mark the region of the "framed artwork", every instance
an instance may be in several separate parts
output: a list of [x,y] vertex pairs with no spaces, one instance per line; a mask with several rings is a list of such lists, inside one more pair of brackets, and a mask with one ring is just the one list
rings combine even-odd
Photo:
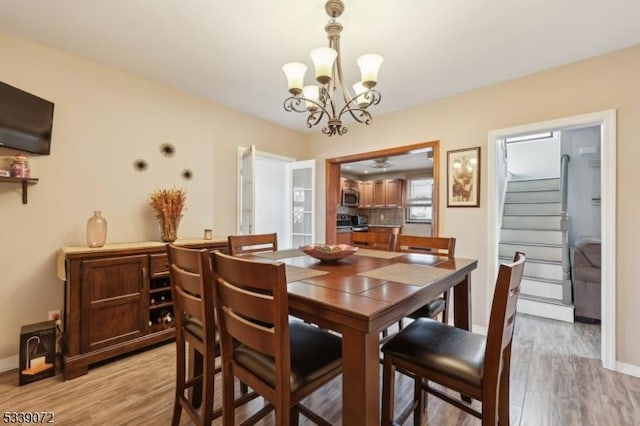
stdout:
[[449,151],[447,153],[447,207],[480,207],[480,147],[471,148]]

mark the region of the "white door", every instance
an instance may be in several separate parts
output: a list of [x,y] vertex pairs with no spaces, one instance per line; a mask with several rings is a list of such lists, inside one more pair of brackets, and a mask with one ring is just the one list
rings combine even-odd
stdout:
[[255,158],[256,152],[255,145],[252,145],[248,148],[238,147],[238,174],[237,178],[238,186],[238,210],[237,232],[240,236],[255,233],[255,184],[254,180],[255,172]]
[[287,247],[296,248],[305,245],[315,243],[315,160],[307,160],[287,164],[287,192],[286,213],[288,218],[287,223],[287,231],[286,233],[289,238],[285,243]]

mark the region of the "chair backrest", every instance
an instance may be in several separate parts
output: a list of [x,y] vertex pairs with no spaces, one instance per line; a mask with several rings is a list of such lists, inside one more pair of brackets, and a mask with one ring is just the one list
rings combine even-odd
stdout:
[[[239,342],[254,350],[274,358],[275,362],[275,388],[287,395],[290,391],[290,355],[288,311],[285,265],[279,262],[273,263],[264,263],[226,255],[216,250],[213,255],[213,268],[215,272],[216,303],[223,357],[229,360],[233,359],[234,341]],[[254,374],[248,370],[247,374]]]
[[352,244],[359,247],[379,250],[394,251],[396,234],[390,233],[368,232],[352,232]]
[[399,235],[398,247],[401,252],[423,253],[446,256],[450,259],[455,258],[455,247],[456,239],[453,237],[432,237],[405,235]]
[[169,244],[167,250],[176,327],[177,338],[182,338],[183,333],[195,336],[186,325],[195,319],[201,326],[202,334],[197,336],[198,339],[204,338],[207,344],[215,345],[215,321],[213,275],[212,271],[210,253],[208,249],[190,249]]
[[516,251],[513,263],[500,265],[493,298],[488,329],[483,374],[483,391],[496,392],[499,385],[499,379],[504,367],[509,367],[511,347],[514,329],[516,309],[525,262],[525,254]]
[[277,251],[277,233],[271,233],[269,234],[254,234],[246,235],[228,236],[228,241],[229,253],[233,256],[245,253],[272,251]]

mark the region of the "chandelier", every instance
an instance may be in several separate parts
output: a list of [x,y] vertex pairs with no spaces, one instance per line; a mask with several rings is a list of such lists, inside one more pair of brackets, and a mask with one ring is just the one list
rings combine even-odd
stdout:
[[[342,123],[342,116],[348,113],[359,123],[370,124],[373,118],[367,109],[372,105],[377,105],[381,98],[380,93],[373,89],[377,83],[378,70],[384,59],[378,54],[365,54],[356,59],[361,72],[361,81],[353,85],[354,95],[344,86],[340,48],[340,34],[343,28],[336,20],[344,11],[344,3],[339,0],[328,0],[325,5],[325,10],[331,19],[325,27],[329,42],[329,47],[319,47],[311,50],[310,55],[315,67],[315,78],[318,85],[303,86],[307,65],[300,63],[288,63],[282,67],[287,77],[290,96],[284,102],[284,109],[289,112],[308,113],[307,127],[316,126],[326,115],[327,123],[322,132],[329,136],[346,134],[347,129]],[[338,88],[342,93],[343,106],[338,103]]]

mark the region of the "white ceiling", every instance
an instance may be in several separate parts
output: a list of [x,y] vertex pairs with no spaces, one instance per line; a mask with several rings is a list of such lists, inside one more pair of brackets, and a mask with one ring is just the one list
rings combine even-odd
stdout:
[[[207,0],[0,0],[0,31],[55,48],[222,104],[297,130],[305,130],[305,116],[283,111],[282,103],[288,94],[281,66],[286,62],[301,61],[311,65],[307,52],[313,47],[326,45],[324,0],[243,0],[229,1]],[[640,43],[640,0],[344,0],[346,9],[339,21],[344,25],[341,43],[346,80],[350,83],[359,78],[355,58],[363,53],[374,52],[384,56],[378,87],[383,100],[372,112],[374,117],[465,91],[519,77]]]
[[[369,175],[386,174],[394,174],[400,172],[416,171],[419,170],[424,171],[433,168],[433,159],[429,152],[410,152],[409,153],[386,157],[389,167],[383,168],[372,167],[376,162],[373,160],[367,160],[341,164],[341,173],[345,173],[352,176],[361,177]],[[424,151],[431,151],[429,149]]]

